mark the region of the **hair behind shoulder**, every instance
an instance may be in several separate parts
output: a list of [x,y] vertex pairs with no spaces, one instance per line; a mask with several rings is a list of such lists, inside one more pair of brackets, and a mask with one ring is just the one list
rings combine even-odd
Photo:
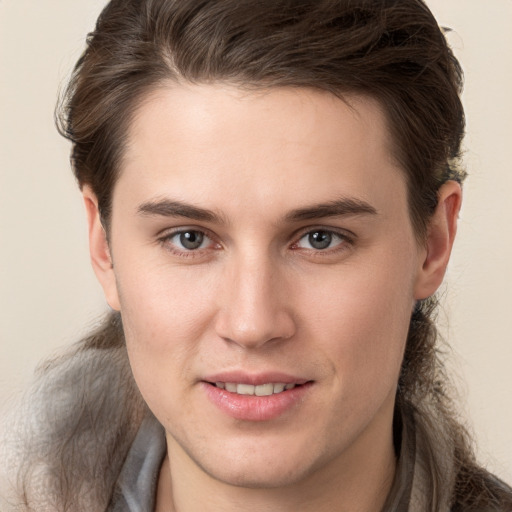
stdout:
[[110,313],[98,328],[64,355],[45,363],[38,369],[35,381],[8,423],[3,444],[4,460],[9,472],[13,510],[45,512],[67,511],[106,510],[128,449],[147,410],[133,380],[124,344],[120,316],[116,313]]

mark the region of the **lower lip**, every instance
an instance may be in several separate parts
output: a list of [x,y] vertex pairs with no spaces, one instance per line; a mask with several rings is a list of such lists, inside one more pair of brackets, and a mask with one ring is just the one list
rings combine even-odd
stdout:
[[298,406],[302,403],[312,384],[312,381],[307,383],[279,393],[267,396],[243,395],[232,393],[208,383],[202,382],[203,387],[209,399],[215,405],[223,412],[235,419],[255,422],[272,420],[282,415],[287,411]]

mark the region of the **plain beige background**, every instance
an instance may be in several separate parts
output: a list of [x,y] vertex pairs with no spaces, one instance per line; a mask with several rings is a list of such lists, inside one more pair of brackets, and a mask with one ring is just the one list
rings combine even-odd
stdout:
[[[68,164],[69,145],[56,132],[52,121],[58,87],[62,87],[83,47],[86,33],[90,30],[105,0],[0,0],[0,388],[0,403],[5,402],[26,386],[37,362],[79,338],[100,317],[106,306],[88,262],[86,232],[80,197]],[[442,325],[453,350],[448,354],[451,371],[457,381],[461,397],[461,408],[472,421],[480,458],[492,470],[512,483],[512,315],[509,289],[512,285],[512,167],[512,95],[510,91],[512,80],[512,0],[428,0],[441,25],[453,27],[449,39],[464,67],[466,76],[465,102],[468,124],[466,161],[470,176],[465,187],[465,201],[459,225],[459,236],[443,293],[445,301]]]

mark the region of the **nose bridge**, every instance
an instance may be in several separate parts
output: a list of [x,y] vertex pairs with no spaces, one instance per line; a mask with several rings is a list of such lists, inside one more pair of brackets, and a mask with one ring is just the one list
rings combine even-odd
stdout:
[[277,258],[268,251],[258,250],[249,248],[239,252],[233,257],[226,274],[225,292],[220,308],[217,321],[217,333],[225,339],[248,348],[256,348],[272,340],[289,338],[295,331],[294,323],[285,299],[286,291],[285,279]]

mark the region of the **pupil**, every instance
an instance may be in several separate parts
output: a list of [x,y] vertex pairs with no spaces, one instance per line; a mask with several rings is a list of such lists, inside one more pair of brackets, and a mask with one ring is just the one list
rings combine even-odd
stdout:
[[323,231],[318,231],[310,234],[309,237],[309,242],[312,247],[316,249],[324,249],[330,246],[332,240],[332,236],[330,233]]
[[196,249],[200,247],[203,241],[203,234],[199,232],[192,231],[190,232],[185,232],[180,234],[180,244],[187,249]]

